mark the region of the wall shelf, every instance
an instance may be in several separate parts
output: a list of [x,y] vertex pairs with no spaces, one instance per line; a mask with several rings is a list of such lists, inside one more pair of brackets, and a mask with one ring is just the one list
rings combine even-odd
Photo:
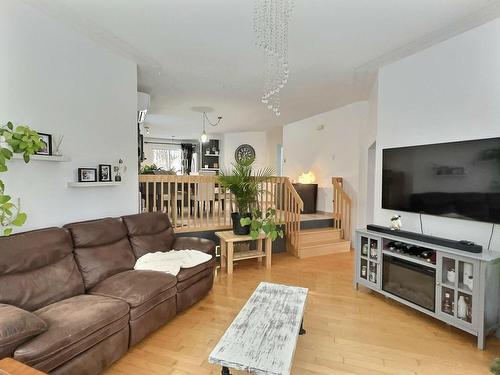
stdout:
[[[30,157],[30,161],[37,161],[58,162],[68,162],[72,160],[69,157],[65,156],[43,155],[31,155]],[[24,160],[22,154],[21,154],[14,154],[11,159]]]
[[121,182],[68,182],[68,187],[78,188],[91,187],[97,187],[112,186],[116,186],[121,185]]

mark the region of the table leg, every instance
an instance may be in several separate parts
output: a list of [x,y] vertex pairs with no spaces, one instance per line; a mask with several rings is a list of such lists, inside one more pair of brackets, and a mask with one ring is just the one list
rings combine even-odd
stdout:
[[232,274],[233,272],[233,260],[234,250],[234,246],[233,242],[228,242],[227,245],[227,272],[228,274]]
[[266,258],[266,268],[271,268],[272,247],[272,241],[270,238],[266,238],[265,240],[266,242],[265,246]]
[[303,327],[303,320],[302,318],[301,325],[299,332],[299,335],[303,335],[306,334],[306,331]]
[[231,375],[231,374],[228,368],[226,367],[222,367],[221,374],[222,375]]
[[221,270],[224,269],[226,269],[227,265],[227,247],[226,242],[222,239],[220,239],[220,246],[221,256],[220,260],[221,264]]
[[[264,239],[258,239],[257,242],[257,251],[260,253],[262,253],[263,249],[263,243]],[[261,256],[257,258],[259,263],[263,262],[262,261],[262,256]]]

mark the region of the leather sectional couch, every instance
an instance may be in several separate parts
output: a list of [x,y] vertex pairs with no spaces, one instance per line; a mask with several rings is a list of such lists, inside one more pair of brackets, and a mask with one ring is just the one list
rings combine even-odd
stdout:
[[[110,218],[69,224],[61,228],[48,228],[0,238],[0,358],[10,356],[42,371],[54,374],[71,374],[86,375],[97,374],[124,355],[130,347],[204,297],[212,287],[215,264],[215,244],[211,241],[199,238],[175,237],[168,217],[161,213],[145,213],[118,218]],[[181,270],[176,277],[161,272],[133,270],[136,259],[148,252],[167,251],[172,249],[196,249],[213,255],[211,260],[195,267]]]

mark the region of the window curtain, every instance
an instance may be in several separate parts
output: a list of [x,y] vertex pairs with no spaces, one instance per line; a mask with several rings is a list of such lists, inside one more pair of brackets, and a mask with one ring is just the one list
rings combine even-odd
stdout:
[[188,175],[191,174],[192,169],[193,153],[193,145],[191,144],[183,143],[182,145],[181,143],[182,155],[183,159],[182,164],[184,166],[184,170],[183,172]]

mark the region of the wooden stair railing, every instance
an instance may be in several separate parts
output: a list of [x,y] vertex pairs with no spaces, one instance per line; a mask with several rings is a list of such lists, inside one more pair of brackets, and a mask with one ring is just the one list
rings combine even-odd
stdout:
[[351,221],[352,201],[348,194],[345,191],[343,185],[343,179],[340,177],[332,177],[333,193],[333,216],[334,228],[343,230],[343,238],[346,240],[351,240],[351,231],[352,233]]
[[[217,181],[217,176],[189,176],[167,175],[139,175],[140,205],[140,212],[148,212],[161,211],[168,214],[176,232],[189,232],[198,231],[221,230],[232,228],[231,214],[235,209],[234,198],[230,191],[220,186]],[[285,225],[285,231],[288,248],[291,252],[297,252],[300,239],[300,213],[303,208],[303,203],[295,189],[287,177],[272,177],[261,185],[262,192],[258,198],[259,206],[263,212],[268,208],[275,208],[278,222]]]
[[294,187],[287,177],[284,183],[285,201],[285,209],[286,217],[285,219],[286,231],[287,251],[291,252],[293,255],[298,256],[300,244],[300,223],[301,213],[304,207],[304,203]]

